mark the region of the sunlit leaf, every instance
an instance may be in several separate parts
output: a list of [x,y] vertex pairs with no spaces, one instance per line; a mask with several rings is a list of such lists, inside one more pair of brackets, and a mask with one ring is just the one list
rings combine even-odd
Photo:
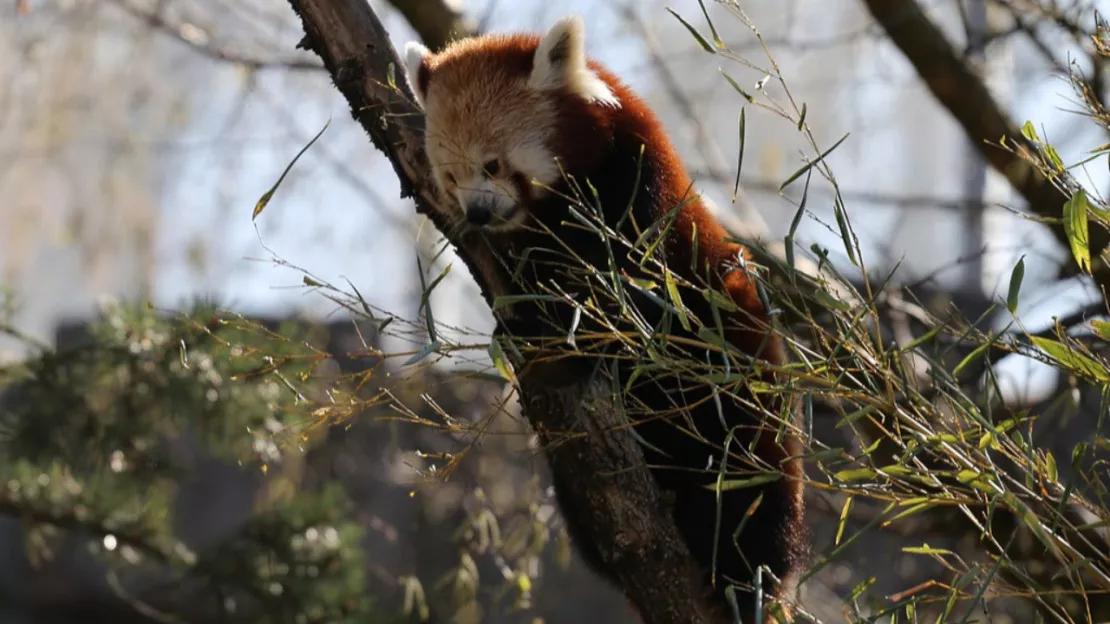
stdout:
[[1096,361],[1070,347],[1050,338],[1033,336],[1029,338],[1036,347],[1042,350],[1066,368],[1071,371],[1082,376],[1090,377],[1102,382],[1110,381],[1110,372]]
[[1091,270],[1091,259],[1089,245],[1088,220],[1088,203],[1085,191],[1081,189],[1064,204],[1063,213],[1063,223],[1066,235],[1074,257],[1082,270],[1088,274]]
[[1035,142],[1039,143],[1040,141],[1033,124],[1031,121],[1026,121],[1023,125],[1021,131],[1023,136],[1029,140]]
[[846,482],[853,481],[873,480],[877,475],[876,471],[869,469],[850,469],[837,472],[834,476],[837,480]]

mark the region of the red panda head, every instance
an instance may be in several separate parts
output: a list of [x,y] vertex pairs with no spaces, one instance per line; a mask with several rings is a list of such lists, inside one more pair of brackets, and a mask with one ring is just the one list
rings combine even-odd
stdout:
[[611,84],[598,73],[599,68],[586,60],[584,22],[577,15],[558,20],[545,35],[491,35],[458,40],[436,55],[420,44],[412,41],[405,48],[409,81],[426,115],[426,149],[436,184],[449,197],[454,199],[469,225],[494,229],[513,229],[524,224],[529,215],[529,206],[562,179],[564,171],[601,157],[598,141],[604,141],[606,110],[613,111],[622,105]]

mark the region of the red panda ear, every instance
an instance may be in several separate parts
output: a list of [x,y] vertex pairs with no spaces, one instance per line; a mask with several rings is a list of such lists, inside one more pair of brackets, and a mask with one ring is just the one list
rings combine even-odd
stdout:
[[532,71],[528,82],[532,88],[543,91],[562,89],[590,101],[594,101],[613,106],[619,105],[617,99],[606,84],[588,67],[585,46],[585,21],[579,16],[573,15],[559,19],[542,38],[534,54]]
[[586,69],[584,22],[580,16],[572,15],[561,19],[554,24],[541,39],[534,56],[533,67],[529,82],[532,87],[541,90],[556,89],[566,85],[573,74]]
[[430,50],[420,43],[415,41],[409,41],[405,47],[405,61],[408,80],[418,103],[423,106],[431,74],[426,61],[431,55]]

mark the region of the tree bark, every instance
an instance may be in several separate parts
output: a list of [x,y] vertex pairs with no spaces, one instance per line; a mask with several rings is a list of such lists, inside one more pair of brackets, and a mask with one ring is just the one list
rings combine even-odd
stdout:
[[[1008,144],[1035,154],[1037,148],[1023,137],[1019,128],[995,99],[982,79],[967,64],[943,32],[928,16],[916,0],[863,0],[864,5],[894,43],[908,59],[938,102],[950,112],[987,162],[1007,179],[1011,185],[1027,202],[1029,211],[1041,217],[1060,218],[1067,197],[1041,174],[1036,168],[1016,154],[995,144],[1004,138]],[[1110,233],[1098,226],[1090,229],[1090,249],[1095,272],[1102,273],[1104,268],[1100,255],[1110,242]],[[1069,245],[1062,223],[1052,226],[1053,233],[1067,249]]]
[[477,24],[475,20],[470,19],[460,10],[447,1],[419,0],[390,0],[390,4],[401,13],[421,38],[424,44],[434,51],[440,50],[455,38],[476,34]]
[[[610,399],[609,386],[559,362],[533,361],[517,369],[522,410],[544,443],[555,481],[563,485],[561,497],[569,512],[592,527],[592,538],[623,590],[648,624],[693,624],[715,621],[702,597],[709,590],[698,580],[692,558],[676,531],[669,512],[645,464],[637,441],[622,425],[624,417]],[[428,216],[440,231],[445,233],[476,280],[487,303],[506,290],[510,277],[478,237],[457,236],[452,216],[432,186],[423,147],[423,117],[405,80],[402,61],[390,44],[388,35],[366,0],[288,0],[302,20],[306,36],[299,45],[319,55],[351,110],[377,147],[389,158],[401,183],[402,196],[414,198],[417,212]]]

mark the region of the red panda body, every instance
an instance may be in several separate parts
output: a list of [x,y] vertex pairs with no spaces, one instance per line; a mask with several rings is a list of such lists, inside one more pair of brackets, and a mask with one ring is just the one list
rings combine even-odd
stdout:
[[[654,288],[654,297],[636,285],[650,279],[661,285],[658,268],[640,262],[640,254],[582,224],[582,214],[596,209],[603,224],[629,242],[663,236],[655,256],[683,281],[677,288],[688,314],[710,328],[719,327],[735,352],[778,366],[786,361],[782,339],[774,333],[748,264],[748,250],[732,241],[697,195],[659,120],[633,92],[598,63],[586,60],[581,21],[565,18],[544,35],[489,36],[458,41],[437,55],[411,43],[408,51],[410,79],[427,115],[427,149],[440,190],[456,199],[462,226],[480,228],[517,277],[515,294],[573,293],[580,304],[593,294],[601,318],[574,313],[570,305],[550,300],[517,305],[499,327],[515,335],[559,343],[574,325],[578,334],[611,334],[614,326],[633,335],[645,329],[668,336],[666,356],[721,366],[721,355],[686,346],[700,341],[696,321],[689,331],[661,302],[670,299],[665,288]],[[676,369],[644,367],[651,360],[641,339],[592,344],[579,340],[574,356],[603,375],[616,372],[618,388],[628,389],[623,401],[644,445],[645,458],[661,490],[672,499],[674,522],[718,600],[724,602],[724,588],[734,582],[741,616],[747,621],[756,603],[750,589],[756,566],[765,565],[785,584],[777,587],[764,575],[767,597],[782,597],[808,556],[808,534],[803,521],[801,445],[788,426],[783,431],[740,400],[755,401],[745,385],[720,393]],[[554,484],[570,534],[582,556],[595,571],[607,576],[605,563],[562,495],[566,484]],[[730,444],[727,479],[751,478],[754,471],[783,473],[778,479],[759,486],[714,492],[725,442]],[[618,296],[604,285],[613,268],[624,277],[623,297],[641,321],[637,326],[621,314]],[[775,381],[767,367],[734,356],[729,366],[759,381]],[[727,295],[736,310],[710,303],[702,289],[707,285]],[[782,414],[781,400],[761,399],[765,409]],[[582,200],[575,215],[571,208],[575,195]],[[620,355],[615,367],[605,356]]]

